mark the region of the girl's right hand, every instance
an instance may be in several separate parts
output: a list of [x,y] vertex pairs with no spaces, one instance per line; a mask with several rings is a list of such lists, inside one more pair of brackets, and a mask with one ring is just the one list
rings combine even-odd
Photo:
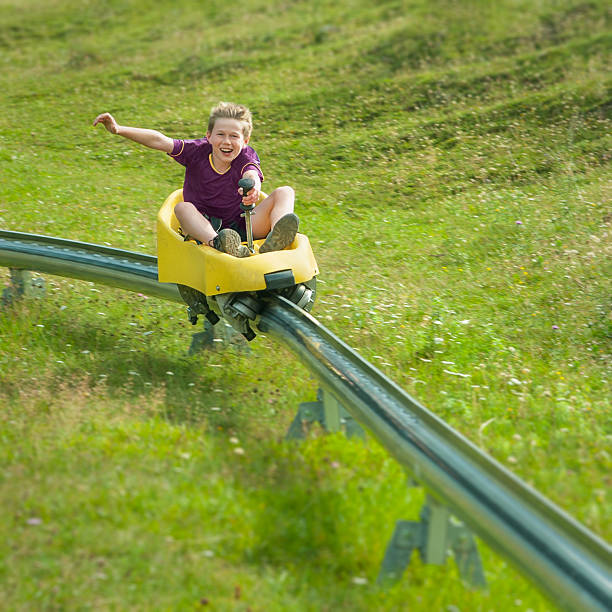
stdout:
[[110,113],[103,113],[98,116],[93,122],[93,126],[95,126],[99,123],[102,123],[107,130],[113,134],[117,134],[119,126],[113,117]]

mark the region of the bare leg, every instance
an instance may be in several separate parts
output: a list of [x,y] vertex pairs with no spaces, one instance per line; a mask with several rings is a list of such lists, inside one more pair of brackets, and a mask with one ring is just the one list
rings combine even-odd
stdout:
[[202,242],[209,245],[211,240],[213,240],[217,234],[210,223],[195,207],[191,202],[180,202],[174,207],[174,212],[179,222],[181,228],[185,234]]
[[294,211],[294,206],[295,194],[293,189],[287,185],[276,189],[255,208],[255,213],[252,217],[252,222],[253,234],[255,238],[265,238],[279,219],[284,216]]
[[175,207],[174,211],[184,234],[205,244],[230,255],[237,257],[247,257],[250,253],[246,246],[241,245],[240,235],[235,231],[231,229],[222,229],[218,234],[213,228],[211,224],[195,207],[191,202],[180,202]]

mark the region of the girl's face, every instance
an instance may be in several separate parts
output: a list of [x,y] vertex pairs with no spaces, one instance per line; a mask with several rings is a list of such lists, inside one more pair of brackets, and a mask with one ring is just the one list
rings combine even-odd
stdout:
[[207,132],[207,138],[213,149],[213,160],[216,166],[223,170],[227,169],[233,160],[238,156],[242,149],[248,142],[249,139],[244,137],[243,130],[243,124],[239,120],[224,118],[220,118],[216,120],[212,131]]

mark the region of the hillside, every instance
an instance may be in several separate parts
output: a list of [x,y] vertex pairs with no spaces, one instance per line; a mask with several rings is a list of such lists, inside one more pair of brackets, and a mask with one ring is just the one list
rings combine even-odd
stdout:
[[[477,1],[382,0],[376,3],[284,0],[213,3],[136,0],[0,0],[0,228],[87,241],[155,254],[155,214],[165,197],[182,183],[182,168],[170,159],[90,127],[98,113],[109,110],[123,124],[154,128],[179,139],[203,136],[210,108],[220,100],[240,101],[253,109],[255,128],[251,143],[261,157],[267,190],[286,183],[295,187],[302,231],[310,237],[321,272],[314,315],[428,408],[602,537],[612,538],[610,381],[612,348],[610,10],[603,0]],[[424,494],[406,487],[403,472],[372,439],[366,445],[317,432],[301,446],[281,441],[300,403],[315,399],[316,382],[288,351],[262,336],[245,352],[230,349],[187,356],[192,330],[181,306],[76,281],[48,276],[46,298],[15,303],[0,310],[0,502],[4,509],[0,521],[0,606],[4,609],[195,609],[242,610],[548,610],[552,605],[491,550],[481,547],[490,588],[486,593],[464,589],[453,566],[427,567],[415,558],[400,583],[385,592],[374,585],[380,562],[396,520],[417,518]]]

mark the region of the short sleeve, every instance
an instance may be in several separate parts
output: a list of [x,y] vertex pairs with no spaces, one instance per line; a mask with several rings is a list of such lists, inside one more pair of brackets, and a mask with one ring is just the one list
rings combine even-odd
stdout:
[[174,144],[172,152],[168,154],[170,156],[183,166],[187,166],[201,157],[208,154],[210,146],[206,139],[186,140],[180,140],[174,139]]
[[242,176],[246,171],[251,170],[255,170],[258,174],[262,183],[264,179],[264,176],[261,170],[259,158],[255,150],[248,146],[246,146],[241,153],[241,158],[240,162],[241,164],[240,175]]

